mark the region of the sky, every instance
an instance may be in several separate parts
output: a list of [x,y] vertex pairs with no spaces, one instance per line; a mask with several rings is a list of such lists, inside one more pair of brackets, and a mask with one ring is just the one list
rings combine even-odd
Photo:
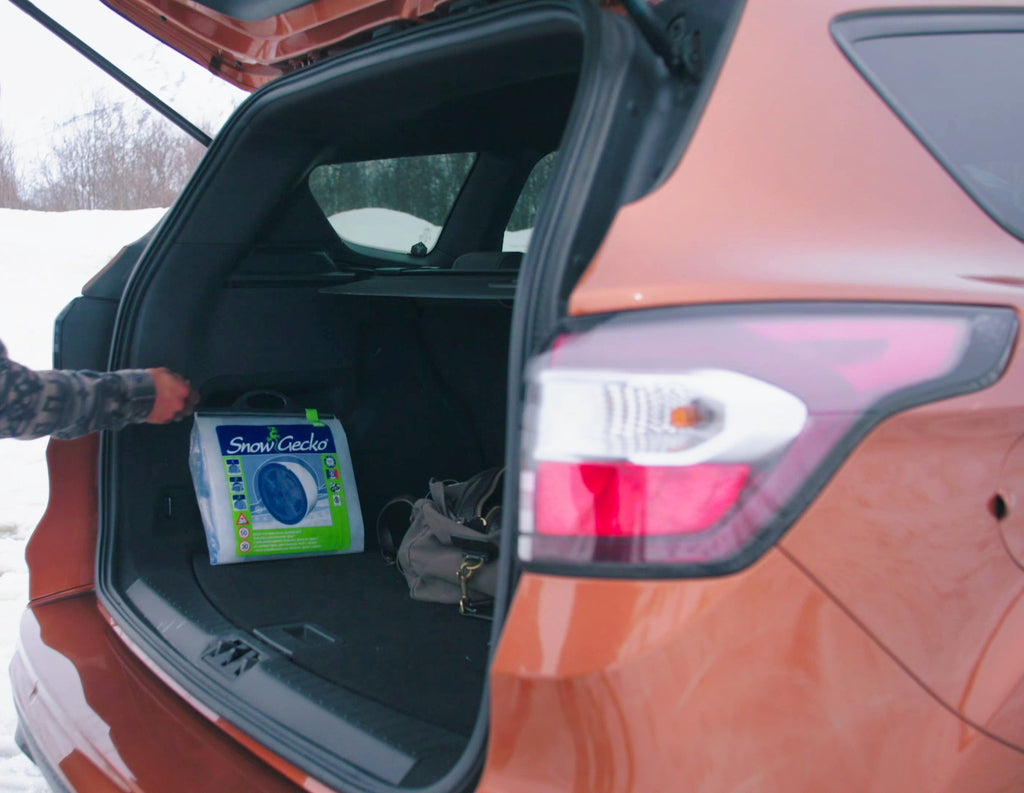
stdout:
[[[116,101],[120,99],[137,102],[127,90],[7,0],[0,0],[0,128],[14,144],[20,165],[29,166],[45,156],[54,139],[55,131],[86,109],[97,92]],[[207,132],[214,132],[245,95],[112,12],[98,0],[32,0],[36,5]]]

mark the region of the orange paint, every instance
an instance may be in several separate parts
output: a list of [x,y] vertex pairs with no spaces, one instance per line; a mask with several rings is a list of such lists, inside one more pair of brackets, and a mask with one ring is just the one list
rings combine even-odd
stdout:
[[654,791],[784,790],[805,793],[833,790],[936,791],[1013,789],[1024,783],[1024,756],[967,725],[915,681],[792,563],[774,551],[749,570],[730,578],[675,582],[584,580],[527,574],[521,581],[493,667],[491,736],[486,772],[479,789],[488,793],[523,790]]
[[19,651],[12,664],[12,686],[20,715],[48,765],[57,766],[78,793],[118,790],[176,793],[183,791],[217,793],[229,790],[259,791],[269,793],[300,793],[302,788],[287,780],[188,705],[177,694],[153,676],[104,621],[91,594],[39,604],[27,611],[22,622]]
[[68,441],[50,440],[46,452],[51,495],[46,511],[27,544],[26,557],[30,572],[29,596],[32,601],[69,595],[92,589],[95,579],[95,559],[98,524],[98,495],[97,490],[99,433]]

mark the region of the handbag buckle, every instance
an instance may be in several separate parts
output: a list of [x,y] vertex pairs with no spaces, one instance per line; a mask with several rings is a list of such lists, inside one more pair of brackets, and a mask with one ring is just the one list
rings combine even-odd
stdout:
[[471,579],[487,560],[487,556],[476,554],[466,553],[456,574],[460,582],[461,594],[459,605],[459,611],[461,615],[488,619],[492,619],[493,598],[481,598],[474,600],[469,593],[469,584]]

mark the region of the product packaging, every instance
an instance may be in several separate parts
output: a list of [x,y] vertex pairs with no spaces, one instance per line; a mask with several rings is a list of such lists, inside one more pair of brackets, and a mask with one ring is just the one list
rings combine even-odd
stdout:
[[344,430],[338,420],[309,411],[304,415],[205,412],[194,415],[189,462],[212,565],[305,555],[361,552],[364,547],[364,529],[352,465]]

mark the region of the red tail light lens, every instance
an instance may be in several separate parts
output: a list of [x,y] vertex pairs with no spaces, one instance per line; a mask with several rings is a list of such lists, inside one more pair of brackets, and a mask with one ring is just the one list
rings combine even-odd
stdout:
[[692,309],[671,309],[618,315],[592,327],[560,336],[550,351],[530,366],[521,474],[519,556],[529,566],[601,575],[698,575],[734,572],[758,558],[803,511],[859,439],[884,417],[908,407],[986,387],[1002,373],[1017,331],[1016,315],[1008,309],[908,305],[818,304],[774,304]]
[[738,499],[750,474],[750,466],[743,464],[672,466],[645,466],[626,463],[572,463],[543,461],[538,464],[536,503],[537,532],[549,535],[623,537],[704,531],[719,521]]

